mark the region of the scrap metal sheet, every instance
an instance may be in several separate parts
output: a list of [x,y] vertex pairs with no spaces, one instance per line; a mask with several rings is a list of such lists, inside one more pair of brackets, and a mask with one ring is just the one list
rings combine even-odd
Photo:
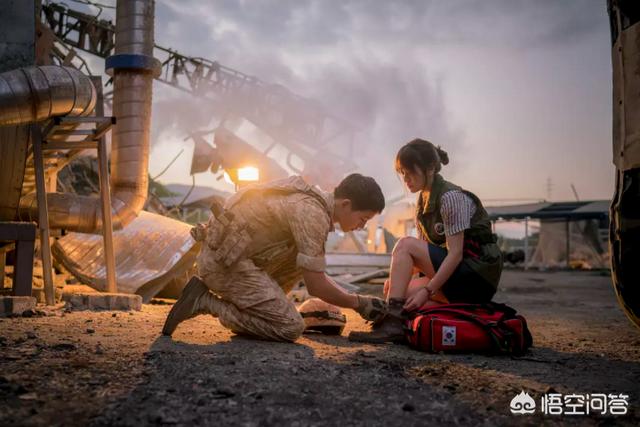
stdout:
[[[187,270],[192,269],[200,246],[190,236],[191,225],[163,216],[144,211],[122,230],[113,232],[114,241],[117,284],[118,292],[140,294],[144,301],[148,301],[165,287],[174,278],[184,274]],[[70,233],[57,241],[53,247],[53,254],[58,261],[81,281],[101,291],[106,291],[106,270],[105,266],[102,235],[78,233]]]

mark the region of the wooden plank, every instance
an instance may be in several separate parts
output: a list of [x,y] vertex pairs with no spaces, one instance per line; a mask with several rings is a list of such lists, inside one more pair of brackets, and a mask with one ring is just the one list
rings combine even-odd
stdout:
[[11,241],[17,241],[21,240],[28,241],[34,241],[36,235],[34,223],[24,222],[0,222],[0,240]]
[[34,241],[18,241],[16,244],[16,263],[14,273],[13,287],[12,294],[15,296],[31,296],[32,294],[33,261],[34,255]]
[[53,280],[53,275],[50,240],[48,210],[45,183],[45,176],[42,147],[41,130],[38,125],[31,125],[31,136],[34,153],[34,161],[36,181],[36,189],[38,205],[38,225],[40,232],[41,254],[43,269],[43,276],[45,292],[46,305],[54,305],[55,301],[55,290]]
[[391,261],[391,254],[361,253],[334,253],[327,253],[326,256],[327,266],[335,268],[340,267],[354,268],[355,267],[362,268],[361,272],[372,268],[379,269],[388,268]]
[[25,170],[29,137],[29,126],[9,126],[7,127],[0,127],[0,188],[2,188],[2,197],[0,197],[0,221],[10,221],[16,219],[17,215],[23,180]]
[[355,276],[350,279],[350,283],[357,283],[370,281],[373,279],[385,277],[385,278],[389,276],[389,269],[382,269],[374,271],[365,273]]

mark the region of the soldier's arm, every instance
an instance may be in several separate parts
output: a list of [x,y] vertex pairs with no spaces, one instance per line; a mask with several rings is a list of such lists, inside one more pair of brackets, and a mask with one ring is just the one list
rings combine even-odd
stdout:
[[305,284],[310,294],[323,300],[331,304],[342,307],[354,309],[358,307],[358,297],[354,294],[347,293],[341,288],[323,272],[302,269]]
[[288,213],[288,218],[291,229],[298,251],[296,259],[296,264],[302,271],[305,283],[311,295],[315,296],[331,304],[347,308],[353,308],[365,319],[375,321],[386,313],[386,306],[383,300],[375,297],[351,294],[347,293],[325,274],[326,265],[324,248],[327,235],[331,227],[330,219],[320,204],[312,200],[308,200],[291,205]]
[[319,298],[331,304],[342,307],[354,309],[358,313],[366,320],[375,322],[380,320],[388,313],[388,308],[385,301],[376,297],[367,295],[351,294],[344,291],[331,279],[323,272],[303,269],[303,277],[310,294]]

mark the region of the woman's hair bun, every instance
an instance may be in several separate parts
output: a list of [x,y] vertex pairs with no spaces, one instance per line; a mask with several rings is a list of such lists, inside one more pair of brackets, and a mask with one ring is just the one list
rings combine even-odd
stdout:
[[447,165],[449,162],[449,158],[447,152],[443,150],[439,145],[438,147],[437,145],[436,150],[440,159],[441,164],[443,165]]

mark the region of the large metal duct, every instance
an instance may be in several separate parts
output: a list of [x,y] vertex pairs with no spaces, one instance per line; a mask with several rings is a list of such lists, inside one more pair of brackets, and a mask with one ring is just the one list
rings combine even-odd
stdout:
[[96,91],[90,79],[75,69],[55,66],[42,66],[22,68],[0,74],[0,125],[14,125],[31,123],[44,120],[54,116],[82,116],[87,115],[93,111],[96,100]]
[[[22,125],[37,122],[56,116],[85,116],[91,113],[94,109],[96,101],[96,91],[90,79],[76,69],[56,66],[32,66],[9,71],[0,74],[0,126]],[[19,217],[37,218],[37,208],[35,202],[35,194],[20,200],[20,208]],[[54,206],[59,206],[57,200],[61,197],[68,198],[68,195],[50,194],[49,199]],[[19,141],[15,139],[5,144],[11,144],[10,152],[20,146]],[[28,130],[19,135],[15,138],[28,138]]]
[[[154,0],[117,0],[115,55],[106,59],[107,72],[114,76],[113,114],[117,121],[112,133],[111,169],[112,215],[114,229],[120,229],[134,219],[142,209],[147,196],[152,86],[155,73],[159,72],[159,63],[152,55],[154,43]],[[41,120],[53,115],[74,114],[80,110],[82,105],[93,106],[93,102],[87,102],[84,96],[78,96],[81,91],[63,90],[53,90],[57,85],[32,85],[30,94],[15,97],[4,103],[0,102],[0,123],[23,123]],[[51,193],[47,195],[50,227],[90,233],[98,232],[102,226],[100,200],[95,197],[84,197],[71,194]],[[33,218],[38,217],[34,194],[21,199],[20,218]],[[49,94],[41,101],[40,92]],[[60,108],[45,108],[60,103]],[[39,67],[40,71],[49,67]],[[77,76],[78,81],[84,80]]]
[[154,78],[160,71],[160,62],[153,58],[154,40],[154,0],[117,0],[116,16],[115,54],[106,60],[107,73],[113,73],[114,81],[113,114],[116,118],[117,122],[112,134],[111,171],[112,205],[115,209],[113,218],[116,229],[118,223],[125,224],[134,219],[143,208],[147,196],[148,184],[148,162],[149,158],[152,87]]

